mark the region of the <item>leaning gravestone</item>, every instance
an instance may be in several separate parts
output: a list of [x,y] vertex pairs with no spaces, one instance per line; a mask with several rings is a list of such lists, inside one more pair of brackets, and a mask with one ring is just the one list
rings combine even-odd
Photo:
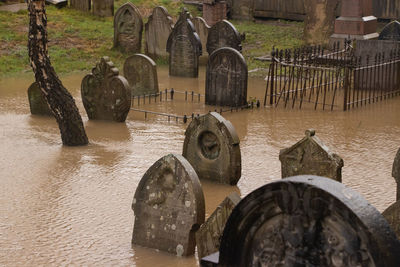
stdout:
[[305,174],[312,175],[316,175],[330,178],[339,182],[342,182],[342,173],[341,171],[344,164],[342,158],[336,154],[331,152],[328,147],[325,146],[319,138],[315,136],[315,129],[310,129],[305,132],[305,137],[289,148],[280,150],[279,159],[281,162],[282,178]]
[[148,95],[153,94],[157,94],[159,91],[157,74],[156,63],[152,59],[145,55],[141,54],[135,54],[127,59],[124,64],[124,76],[128,81],[132,91],[132,96]]
[[93,1],[92,5],[93,9],[93,14],[97,16],[104,17],[110,17],[114,15],[114,0],[91,0]]
[[119,122],[124,122],[130,110],[131,102],[131,94],[128,81],[123,77],[119,75],[119,71],[114,66],[108,57],[103,57],[93,70],[91,74],[85,76],[82,81],[81,90],[82,99],[84,107],[88,115],[89,119],[108,120],[113,120]]
[[90,11],[91,7],[91,0],[70,0],[70,6],[75,9],[82,11],[86,11],[86,12]]
[[176,155],[170,154],[160,159],[145,173],[136,190],[133,201],[132,208],[135,214],[135,221],[132,239],[132,243],[142,246],[157,249],[181,256],[193,255],[195,251],[195,232],[204,221],[205,215],[205,208],[204,197],[200,182],[196,173],[188,161],[180,155]]
[[198,77],[199,56],[202,54],[202,49],[201,42],[190,19],[190,13],[184,8],[181,13],[178,20],[171,33],[168,39],[166,49],[169,54],[169,73],[171,76],[192,77]]
[[131,53],[135,53],[140,52],[141,48],[143,25],[142,17],[138,8],[131,3],[126,3],[119,8],[116,13],[114,19],[114,47],[119,48],[122,52]]
[[398,202],[400,199],[400,149],[399,149],[396,154],[392,169],[392,176],[395,180],[397,184],[397,196],[396,198]]
[[[208,35],[210,28],[206,22],[202,17],[195,17],[192,21],[195,27],[195,29],[201,41],[202,47],[203,48],[205,48],[206,47]],[[209,54],[205,51],[203,51],[203,54]]]
[[183,155],[191,164],[196,171],[200,179],[207,179],[221,183],[235,185],[241,177],[241,155],[238,136],[232,124],[216,112],[212,112],[193,119],[186,130],[183,148]]
[[400,41],[400,22],[399,22],[396,20],[395,20],[386,25],[383,29],[379,35],[379,40],[389,40]]
[[241,41],[241,37],[239,33],[234,26],[230,22],[226,20],[222,20],[211,27],[209,32],[207,42],[207,46],[206,44],[208,54],[210,54],[219,48],[226,47],[230,47],[237,50],[237,51],[241,52],[242,48]]
[[229,47],[221,48],[213,52],[209,57],[206,72],[206,87],[205,100],[206,104],[211,105],[239,107],[243,106],[247,104],[247,90],[248,72],[247,65],[243,56],[236,50]]
[[38,83],[34,82],[28,89],[28,97],[30,108],[31,114],[36,115],[44,115],[51,116],[53,115],[42,93]]
[[157,6],[159,7],[154,8],[152,14],[149,16],[148,21],[145,26],[146,52],[150,57],[154,58],[163,57],[167,57],[168,53],[166,52],[167,42],[169,36],[172,30],[173,26],[173,22],[166,8],[161,6]]

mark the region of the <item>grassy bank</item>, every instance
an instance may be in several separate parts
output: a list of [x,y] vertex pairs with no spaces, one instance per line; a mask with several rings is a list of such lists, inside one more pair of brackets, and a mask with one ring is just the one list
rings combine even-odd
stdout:
[[[49,51],[52,63],[58,73],[62,74],[77,71],[89,71],[98,62],[100,57],[107,55],[114,61],[115,65],[121,68],[123,61],[129,56],[113,49],[113,18],[101,18],[69,8],[58,9],[52,6],[47,6],[49,42]],[[253,60],[255,56],[267,55],[274,45],[279,47],[286,48],[302,45],[302,32],[303,24],[298,22],[272,21],[263,21],[255,23],[248,21],[232,21],[240,32],[246,32],[246,39],[243,44],[243,53],[249,65],[249,70],[264,67],[265,63]],[[14,13],[0,11],[0,76],[17,75],[19,72],[31,72],[27,52],[28,15],[26,10]],[[162,5],[166,7],[175,21],[182,6],[181,1],[171,0],[129,0],[139,7],[146,22],[153,8],[158,5]],[[194,17],[202,14],[191,5],[190,10]],[[116,9],[123,4],[126,0],[117,0],[115,5]],[[158,64],[166,64],[166,60],[160,60]]]

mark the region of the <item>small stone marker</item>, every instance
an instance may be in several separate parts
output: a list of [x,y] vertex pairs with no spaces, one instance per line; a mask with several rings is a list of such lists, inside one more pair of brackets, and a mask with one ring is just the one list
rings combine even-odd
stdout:
[[[210,28],[206,22],[202,17],[197,17],[193,19],[192,20],[192,21],[195,27],[197,34],[198,34],[201,41],[202,47],[204,48],[206,47],[208,35]],[[205,51],[203,51],[203,55],[209,54]]]
[[82,11],[86,11],[86,12],[90,11],[91,7],[91,0],[70,0],[70,6],[75,9]]
[[131,104],[131,93],[128,81],[124,77],[120,76],[118,70],[110,60],[108,57],[103,57],[93,70],[91,74],[85,76],[82,81],[81,90],[82,99],[84,107],[88,115],[89,119],[108,120],[113,120],[119,122],[124,122],[129,112]]
[[241,53],[234,49],[229,47],[224,47],[213,52],[209,57],[206,72],[206,79],[205,100],[206,104],[211,105],[237,107],[241,107],[247,104],[247,93],[248,71],[247,65],[244,58]]
[[395,180],[397,184],[397,195],[396,200],[399,201],[400,199],[400,148],[397,152],[393,165],[392,172],[392,176]]
[[110,17],[114,15],[114,0],[92,0],[93,14],[97,16],[104,17]]
[[209,32],[207,42],[207,46],[206,44],[208,54],[212,54],[216,50],[223,47],[230,47],[240,52],[242,51],[241,38],[239,33],[234,26],[230,22],[226,20],[222,20],[211,27]]
[[319,138],[315,136],[315,129],[310,129],[305,132],[305,137],[290,148],[282,149],[279,155],[279,159],[281,162],[282,178],[298,175],[308,174],[311,175],[316,175],[330,178],[339,182],[343,181],[341,171],[344,164],[342,158],[336,154],[331,152],[328,147],[325,146]]
[[172,31],[173,26],[173,22],[166,8],[162,6],[157,6],[159,7],[154,8],[152,14],[149,16],[148,21],[145,26],[146,54],[153,58],[164,57],[169,56],[166,50],[168,37]]
[[382,214],[388,222],[395,233],[398,239],[400,239],[400,201],[397,201],[387,208]]
[[204,197],[200,182],[196,173],[188,161],[180,155],[176,155],[170,154],[160,159],[145,173],[136,190],[133,201],[132,208],[135,214],[135,220],[133,232],[132,243],[142,246],[157,249],[181,256],[193,255],[195,251],[195,232],[204,221],[205,213],[205,208]]
[[235,192],[226,197],[225,199],[216,209],[207,220],[206,222],[202,224],[200,228],[196,233],[196,243],[197,247],[198,257],[200,259],[213,253],[218,252],[220,245],[220,241],[226,223],[234,207],[239,203],[241,199],[239,195]]
[[396,20],[395,20],[386,25],[383,29],[379,35],[379,40],[391,40],[400,41],[400,22],[399,22]]
[[173,76],[190,77],[194,78],[198,77],[199,56],[202,56],[202,48],[200,39],[190,19],[190,14],[184,7],[180,14],[179,18],[168,39],[166,49],[169,54],[169,74]]
[[114,47],[115,47],[126,53],[135,53],[140,52],[141,48],[143,25],[142,17],[138,8],[133,4],[128,2],[120,7],[117,11],[114,18]]
[[31,114],[36,115],[42,115],[51,116],[53,115],[42,93],[38,83],[34,82],[28,89],[28,97],[30,108]]
[[200,179],[207,179],[221,183],[226,184],[236,185],[241,176],[241,155],[239,143],[239,139],[233,125],[216,112],[212,112],[193,119],[186,130],[183,148],[183,155],[191,164],[196,171]]
[[132,96],[146,95],[153,94],[157,94],[159,91],[157,74],[156,63],[152,59],[145,55],[141,54],[135,54],[127,59],[124,64],[124,75],[132,89]]

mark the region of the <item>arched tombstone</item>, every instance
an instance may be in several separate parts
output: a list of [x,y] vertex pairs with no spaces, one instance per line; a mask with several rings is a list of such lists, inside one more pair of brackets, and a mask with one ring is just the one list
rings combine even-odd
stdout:
[[173,21],[166,8],[162,6],[157,6],[159,7],[154,8],[151,15],[149,16],[148,21],[145,25],[145,36],[146,44],[145,53],[153,58],[163,57],[167,57],[168,53],[166,52],[167,42],[169,36],[172,31],[173,27]]
[[198,77],[199,58],[202,54],[202,49],[201,42],[190,19],[190,15],[186,8],[183,8],[178,20],[173,29],[168,39],[166,49],[169,54],[169,74],[173,76],[190,77],[194,78]]
[[389,40],[400,41],[400,22],[399,22],[396,20],[389,23],[384,27],[379,35],[379,40]]
[[124,76],[128,81],[132,91],[132,96],[155,94],[159,92],[157,73],[156,64],[152,59],[145,55],[141,54],[135,54],[127,59],[124,64]]
[[[200,40],[201,40],[202,48],[205,48],[207,43],[208,34],[210,29],[210,27],[202,17],[196,17],[192,19],[192,21],[193,23],[196,31],[199,36]],[[203,49],[204,50],[203,53],[204,56],[208,55],[208,52]]]
[[234,209],[226,224],[222,238],[219,253],[219,266],[368,266],[384,266],[391,267],[400,266],[400,243],[384,217],[358,193],[331,179],[314,176],[298,176],[285,179],[262,186],[245,197]]
[[397,184],[397,193],[396,200],[399,201],[400,199],[400,149],[398,150],[393,163],[392,172],[392,176],[395,180]]
[[85,76],[82,81],[81,88],[82,101],[85,109],[88,115],[89,119],[106,120],[113,120],[119,122],[124,122],[129,112],[131,104],[131,94],[128,81],[122,76],[120,76],[118,70],[110,60],[108,57],[103,57],[92,71],[92,73]]
[[242,51],[241,38],[240,34],[234,26],[230,22],[226,20],[221,20],[223,21],[218,22],[213,26],[211,28],[208,35],[207,42],[207,46],[206,44],[208,54],[212,54],[216,50],[223,47],[230,47],[235,49],[240,52]]
[[205,115],[194,118],[186,130],[183,148],[183,155],[190,163],[196,171],[200,179],[206,179],[225,184],[236,185],[241,176],[241,155],[238,136],[232,124],[216,112],[212,112]]
[[188,161],[180,155],[169,154],[157,161],[154,165],[150,167],[141,180],[136,190],[132,204],[132,208],[135,214],[135,220],[132,239],[132,243],[140,246],[157,249],[181,256],[193,255],[195,251],[195,232],[204,221],[205,217],[205,208],[204,197],[200,182],[196,173]]
[[117,11],[114,17],[114,47],[119,49],[123,52],[130,53],[135,53],[140,52],[141,48],[142,37],[143,25],[142,17],[138,8],[133,4],[128,2],[121,6]]
[[28,97],[30,108],[31,114],[36,115],[40,115],[53,116],[53,115],[43,95],[39,85],[37,82],[35,82],[31,84],[31,85],[28,89]]
[[236,107],[240,107],[247,104],[247,90],[248,72],[247,65],[243,56],[237,50],[227,47],[226,47],[215,50],[209,57],[208,64],[207,62],[206,77],[205,102],[209,105],[214,105]]
[[93,14],[97,16],[104,17],[110,17],[114,15],[114,0],[92,0],[92,2]]
[[90,11],[91,7],[91,0],[70,0],[70,6],[75,9],[82,11],[86,11],[86,12]]

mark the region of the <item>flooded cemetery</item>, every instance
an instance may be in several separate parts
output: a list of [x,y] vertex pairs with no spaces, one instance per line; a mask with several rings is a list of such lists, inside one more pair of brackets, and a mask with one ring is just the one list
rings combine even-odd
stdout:
[[[181,8],[174,21],[164,6],[155,7],[147,19],[131,1],[114,8],[114,1],[71,1],[65,9],[75,9],[103,17],[113,17],[113,49],[126,55],[122,63],[114,62],[112,52],[99,57],[90,69],[57,75],[47,59],[46,47],[41,42],[43,27],[35,27],[35,23],[45,21],[40,5],[28,0],[30,22],[28,47],[33,72],[0,77],[0,266],[371,266],[400,266],[400,139],[400,46],[400,22],[389,22],[378,32],[372,14],[379,7],[370,1],[341,0],[340,17],[323,45],[314,43],[282,50],[278,45],[259,60],[265,65],[265,75],[252,75],[245,52],[246,34],[238,31],[226,16],[246,17],[243,6],[252,1],[238,1],[239,7],[229,1],[201,1],[203,17],[193,18],[188,8]],[[322,26],[307,17],[306,24],[315,30]],[[74,119],[75,103],[82,122]],[[83,137],[73,139],[78,130],[83,130]],[[162,56],[167,63],[159,64]]]

